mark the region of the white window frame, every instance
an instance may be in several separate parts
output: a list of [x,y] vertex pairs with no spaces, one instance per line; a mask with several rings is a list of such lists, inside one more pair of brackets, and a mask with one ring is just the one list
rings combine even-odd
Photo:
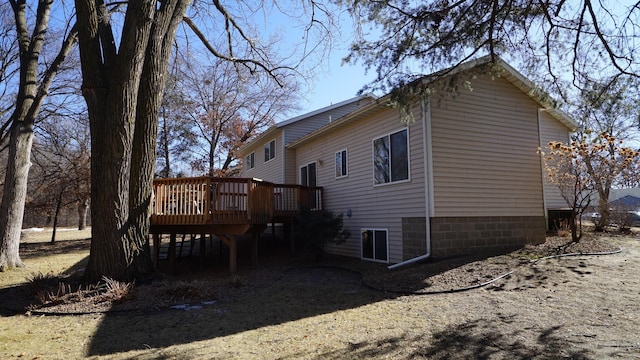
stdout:
[[[388,228],[360,228],[360,235],[361,259],[374,262],[385,263],[389,263],[389,232]],[[386,244],[385,248],[386,254],[386,260],[376,259],[376,251],[375,253],[376,247],[373,243],[373,251],[372,258],[366,257],[364,256],[363,235],[366,231],[371,231],[375,234],[376,231],[380,231],[385,233]]]
[[251,152],[246,158],[247,170],[251,170],[251,169],[255,168],[255,152]]
[[[270,161],[276,158],[276,139],[272,139],[272,140],[266,143],[264,147],[264,157],[265,163]],[[273,143],[273,147],[271,147],[272,142]]]
[[[344,178],[348,176],[348,150],[345,148],[335,153],[335,178],[338,179]],[[340,174],[338,174],[338,156],[340,156],[341,160]],[[344,170],[344,173],[342,173],[342,170]]]
[[[410,182],[411,180],[410,152],[410,138],[409,127],[404,128],[390,132],[381,136],[377,137],[371,140],[372,148],[372,181],[374,187]],[[387,182],[376,183],[376,167],[375,163],[376,159],[375,152],[375,142],[380,139],[387,138],[390,145],[389,151],[391,154],[391,136],[398,133],[402,132],[406,130],[406,141],[407,163],[407,178],[395,181],[391,180]],[[391,162],[389,162],[389,173],[391,177],[392,175]]]

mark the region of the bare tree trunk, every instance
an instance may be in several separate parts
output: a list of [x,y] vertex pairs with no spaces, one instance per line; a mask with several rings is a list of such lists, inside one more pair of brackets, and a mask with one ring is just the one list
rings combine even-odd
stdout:
[[156,158],[155,150],[157,141],[159,110],[162,102],[164,84],[175,33],[178,26],[186,10],[187,2],[179,2],[169,3],[157,12],[156,21],[151,31],[152,35],[147,46],[146,57],[139,90],[136,117],[136,124],[131,158],[130,191],[129,207],[130,209],[128,242],[141,250],[140,260],[136,262],[135,271],[138,277],[152,271],[153,267],[148,238],[150,223],[153,180]]
[[89,199],[85,199],[83,200],[78,202],[78,230],[83,230],[86,228],[88,211],[89,209]]
[[209,143],[208,160],[209,166],[208,170],[208,174],[209,176],[213,176],[214,175],[215,165],[215,143],[216,142],[212,141]]
[[596,231],[601,232],[606,230],[606,226],[608,225],[610,220],[609,199],[610,187],[599,186],[597,187],[599,198],[598,209],[600,217],[596,222]]
[[162,127],[163,131],[162,132],[162,137],[160,142],[160,146],[164,159],[164,166],[165,168],[160,175],[161,177],[166,178],[170,177],[171,171],[170,169],[171,165],[169,139],[169,133],[167,117],[166,112],[166,108],[163,108]]
[[53,223],[52,236],[50,241],[52,244],[55,243],[55,240],[58,222],[62,201],[64,193],[64,189],[60,189],[56,202],[56,207],[54,215]]
[[579,242],[579,239],[580,241],[582,235],[579,231],[577,220],[576,220],[579,215],[579,214],[574,211],[572,211],[570,220],[569,224],[570,226],[570,230],[573,242]]
[[95,281],[105,276],[116,279],[128,279],[144,277],[153,270],[148,241],[149,219],[149,208],[155,158],[155,145],[159,107],[169,54],[164,48],[170,49],[178,23],[182,20],[189,1],[164,1],[156,10],[156,2],[151,0],[129,3],[125,18],[120,47],[116,52],[110,25],[101,22],[109,20],[101,13],[107,10],[104,6],[90,0],[76,0],[80,33],[80,45],[83,74],[83,94],[88,105],[91,128],[92,150],[91,174],[92,182],[91,200],[92,238],[89,262],[85,271],[86,280]]
[[27,124],[18,120],[11,129],[9,155],[2,199],[0,206],[0,223],[4,226],[1,230],[0,247],[0,271],[4,271],[19,267],[25,267],[19,256],[19,244],[27,190],[27,184],[29,169],[31,165],[30,160],[33,137],[33,129]]
[[[0,232],[0,272],[16,267],[24,266],[19,256],[20,231],[22,226],[27,189],[27,185],[33,139],[33,125],[40,111],[41,106],[62,63],[75,44],[77,37],[73,27],[50,66],[41,75],[39,71],[39,61],[44,45],[52,2],[48,1],[39,1],[37,6],[35,22],[27,22],[27,3],[23,1],[12,1],[11,5],[15,16],[16,30],[20,54],[20,77],[18,93],[15,108],[11,118],[11,130],[9,148],[9,157],[0,212]],[[33,29],[29,29],[29,24],[33,24]]]
[[128,6],[119,52],[115,48],[111,31],[104,5],[88,0],[76,0],[76,9],[78,13],[80,47],[83,75],[83,94],[87,103],[90,121],[92,146],[91,179],[92,186],[91,199],[92,238],[89,261],[85,271],[85,278],[90,281],[98,281],[105,277],[128,280],[136,277],[133,270],[141,250],[129,241],[129,196],[131,156],[137,97],[146,46],[152,22],[146,20],[153,18],[154,6],[150,1],[132,3]]

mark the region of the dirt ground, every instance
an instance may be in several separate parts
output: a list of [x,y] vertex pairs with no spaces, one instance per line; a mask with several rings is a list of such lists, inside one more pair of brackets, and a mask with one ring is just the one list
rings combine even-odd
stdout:
[[[238,275],[230,276],[214,269],[201,272],[184,272],[178,277],[167,277],[136,288],[134,298],[123,302],[81,302],[36,308],[30,313],[15,311],[34,302],[27,294],[28,286],[4,286],[0,291],[0,303],[3,310],[0,320],[0,358],[57,359],[67,358],[168,359],[332,359],[338,358],[421,359],[640,359],[640,240],[636,235],[616,236],[587,237],[581,244],[566,245],[567,239],[550,237],[545,244],[498,256],[474,256],[435,260],[390,271],[385,266],[351,259],[326,257],[320,264],[307,259],[264,255],[258,267],[242,267]],[[615,254],[544,257],[581,252]],[[63,243],[81,258],[86,255],[73,246],[79,243]],[[84,315],[44,316],[48,313],[76,312]],[[49,248],[50,256],[39,257],[38,261],[61,255]],[[30,245],[30,251],[37,252],[38,245]]]

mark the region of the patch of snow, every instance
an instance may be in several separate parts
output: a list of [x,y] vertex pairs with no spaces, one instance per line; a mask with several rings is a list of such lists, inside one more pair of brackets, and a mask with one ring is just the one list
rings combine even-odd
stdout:
[[25,232],[40,232],[44,231],[44,228],[29,228],[27,229],[23,229],[20,231]]

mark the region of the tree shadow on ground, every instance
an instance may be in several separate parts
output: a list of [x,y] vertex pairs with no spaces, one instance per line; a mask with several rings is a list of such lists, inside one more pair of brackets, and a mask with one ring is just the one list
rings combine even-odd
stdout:
[[[240,273],[253,273],[265,268],[275,267],[276,276],[268,276],[264,282],[234,283],[235,276],[229,276],[225,269],[224,259],[205,272],[187,258],[178,262],[180,277],[174,279],[205,280],[209,277],[223,278],[232,293],[239,288],[237,295],[216,297],[197,302],[184,298],[185,306],[178,309],[152,307],[133,310],[106,312],[87,350],[87,355],[109,355],[133,350],[158,349],[231,335],[246,331],[358,307],[411,293],[432,289],[430,278],[456,268],[471,265],[470,274],[480,270],[481,265],[474,263],[494,254],[481,254],[430,261],[405,267],[399,270],[389,271],[384,264],[372,263],[350,258],[327,256],[319,263],[307,257],[274,256],[276,266],[266,260],[261,252],[259,267],[249,267],[249,254],[241,252],[239,261]],[[370,344],[354,344],[351,350],[361,351],[365,357],[367,347],[376,343],[391,347],[402,339],[382,339]],[[450,331],[463,335],[479,325],[472,324],[471,328],[461,327]],[[438,355],[437,348],[421,346],[423,352]],[[0,289],[0,302],[12,293],[6,289]],[[504,265],[519,264],[517,259],[507,264],[497,264],[497,269],[504,270]],[[479,339],[471,338],[467,341],[476,341],[478,349],[482,344]],[[369,286],[364,286],[363,279],[367,281]],[[375,352],[382,349],[378,345]]]
[[[25,282],[17,285],[0,288],[0,316],[9,316],[26,313],[32,306],[39,306],[38,293],[41,292],[53,291],[63,283],[77,288],[82,285],[81,276],[89,260],[88,255],[83,258],[59,274],[51,274],[33,273],[25,278]],[[23,257],[26,258],[33,258],[33,254],[32,257]]]
[[[325,256],[321,262],[315,262],[315,255],[301,258],[290,258],[276,265],[282,270],[278,278],[268,278],[269,284],[262,284],[249,291],[243,291],[237,296],[223,299],[216,302],[208,301],[186,304],[179,310],[148,311],[106,314],[90,344],[88,355],[107,355],[134,350],[163,348],[231,335],[251,330],[358,307],[405,295],[407,291],[419,291],[431,285],[424,283],[426,278],[478,260],[482,256],[473,256],[447,259],[408,267],[396,273],[388,271],[385,264],[366,262],[356,259],[332,256]],[[391,286],[368,286],[363,283],[363,274],[371,280],[383,274],[390,275],[388,283],[392,283],[402,277],[401,291],[387,291]],[[423,275],[410,277],[406,274],[418,272]],[[216,276],[230,277],[223,271]],[[192,276],[184,273],[185,265],[181,270],[182,276]],[[247,264],[246,260],[239,259],[239,264]],[[246,271],[260,271],[253,267]]]
[[[500,331],[494,322],[478,319],[461,324],[452,325],[442,331],[430,335],[404,336],[369,340],[365,342],[349,344],[349,347],[319,355],[316,359],[327,359],[344,358],[357,359],[380,358],[453,359],[488,359],[495,358],[518,359],[566,359],[583,360],[590,359],[589,354],[586,350],[575,349],[571,343],[554,334],[561,328],[557,326],[535,330],[529,329],[506,333]],[[306,354],[296,354],[289,357],[293,359]]]
[[288,272],[279,280],[267,287],[230,299],[214,303],[204,302],[189,305],[189,311],[184,308],[152,312],[130,313],[107,313],[93,338],[88,355],[105,355],[149,348],[163,348],[168,346],[227,336],[245,331],[356,307],[387,299],[387,294],[369,289],[361,285],[360,275],[351,271],[332,268],[301,268]]
[[78,251],[85,251],[89,249],[91,240],[89,239],[82,239],[80,240],[62,240],[52,243],[48,241],[46,242],[22,243],[20,245],[20,256],[23,260],[36,259],[40,257],[61,254]]
[[[453,326],[441,332],[434,334],[431,344],[422,348],[415,353],[417,355],[432,359],[488,359],[495,356],[516,359],[589,359],[587,350],[573,349],[571,343],[554,334],[562,327],[555,326],[535,331],[530,335],[524,333],[524,330],[518,330],[508,333],[501,333],[492,322],[482,319],[478,319],[473,321]],[[520,339],[527,339],[528,335],[536,338],[525,342]]]

